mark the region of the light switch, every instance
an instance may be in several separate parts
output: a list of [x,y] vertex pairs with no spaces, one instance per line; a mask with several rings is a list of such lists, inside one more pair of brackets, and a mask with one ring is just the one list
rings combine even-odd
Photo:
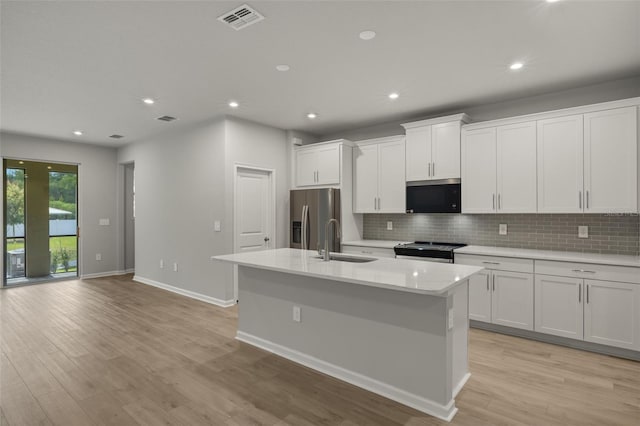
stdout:
[[387,230],[393,230],[393,225],[392,221],[387,221]]
[[220,232],[221,230],[221,222],[219,220],[215,220],[217,221],[214,221],[214,231],[216,232]]
[[507,235],[507,224],[499,224],[499,235]]
[[578,238],[588,238],[589,236],[588,230],[588,226],[578,226]]

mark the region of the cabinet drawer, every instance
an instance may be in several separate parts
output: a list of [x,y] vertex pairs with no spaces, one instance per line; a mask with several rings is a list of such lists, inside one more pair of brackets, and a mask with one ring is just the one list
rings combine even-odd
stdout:
[[535,260],[535,273],[540,274],[560,276],[575,278],[580,278],[640,284],[640,268],[582,263],[551,261],[541,261]]
[[516,272],[533,273],[533,260],[527,259],[489,256],[462,254],[455,254],[455,264],[463,264],[482,267],[493,270],[499,270]]
[[362,246],[342,245],[342,252],[348,254],[353,254],[360,255],[377,257],[382,258],[395,258],[395,253],[393,249],[373,247]]

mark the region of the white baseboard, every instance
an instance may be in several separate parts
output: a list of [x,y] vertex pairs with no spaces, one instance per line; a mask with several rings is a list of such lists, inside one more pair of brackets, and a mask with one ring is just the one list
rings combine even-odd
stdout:
[[123,272],[126,274],[133,273],[135,273],[135,268],[129,268],[131,269],[127,269]]
[[455,398],[462,389],[471,376],[471,373],[467,372],[460,381],[454,388],[452,394],[452,398]]
[[[238,330],[236,337],[237,340],[247,343],[278,355],[297,363],[380,395],[430,415],[450,422],[457,412],[453,398],[446,406],[397,388],[393,386],[311,356]],[[459,385],[461,389],[469,375],[468,373]]]
[[119,270],[121,271],[110,271],[97,273],[87,274],[83,274],[79,277],[82,279],[88,279],[105,277],[112,276],[122,275],[128,273],[125,271]]
[[229,307],[235,305],[235,300],[224,300],[205,295],[170,285],[146,278],[140,276],[134,275],[133,280],[134,281],[159,288],[191,298],[215,305],[222,307]]

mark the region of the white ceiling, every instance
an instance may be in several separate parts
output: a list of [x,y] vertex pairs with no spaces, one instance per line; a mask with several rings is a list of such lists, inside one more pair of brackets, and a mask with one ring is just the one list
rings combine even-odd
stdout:
[[[248,1],[267,19],[238,32],[217,21],[217,17],[244,2],[143,1],[13,2],[1,1],[0,126],[7,131],[116,146],[138,140],[169,129],[228,114],[282,128],[327,134],[355,127],[469,105],[521,97],[640,74],[640,1],[634,1],[482,1],[388,1],[294,2]],[[357,35],[363,30],[376,30],[377,38],[362,42]],[[509,63],[521,59],[526,65],[520,72],[508,71]],[[169,124],[154,119],[165,114],[180,118]],[[154,97],[158,103],[148,107],[141,102],[142,97]],[[275,70],[277,64],[288,64],[292,70],[283,73]],[[231,110],[227,104],[232,98],[240,103],[238,110]],[[308,111],[318,112],[319,118],[313,121],[305,118]],[[387,95],[396,90],[401,97],[391,102]],[[127,136],[119,141],[107,138],[115,133]],[[77,128],[85,132],[81,138],[70,133]]]

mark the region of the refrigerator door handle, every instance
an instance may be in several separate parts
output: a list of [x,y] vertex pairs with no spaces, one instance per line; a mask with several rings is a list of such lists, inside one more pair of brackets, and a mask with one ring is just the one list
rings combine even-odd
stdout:
[[306,205],[302,205],[301,222],[301,247],[304,251],[306,244]]

